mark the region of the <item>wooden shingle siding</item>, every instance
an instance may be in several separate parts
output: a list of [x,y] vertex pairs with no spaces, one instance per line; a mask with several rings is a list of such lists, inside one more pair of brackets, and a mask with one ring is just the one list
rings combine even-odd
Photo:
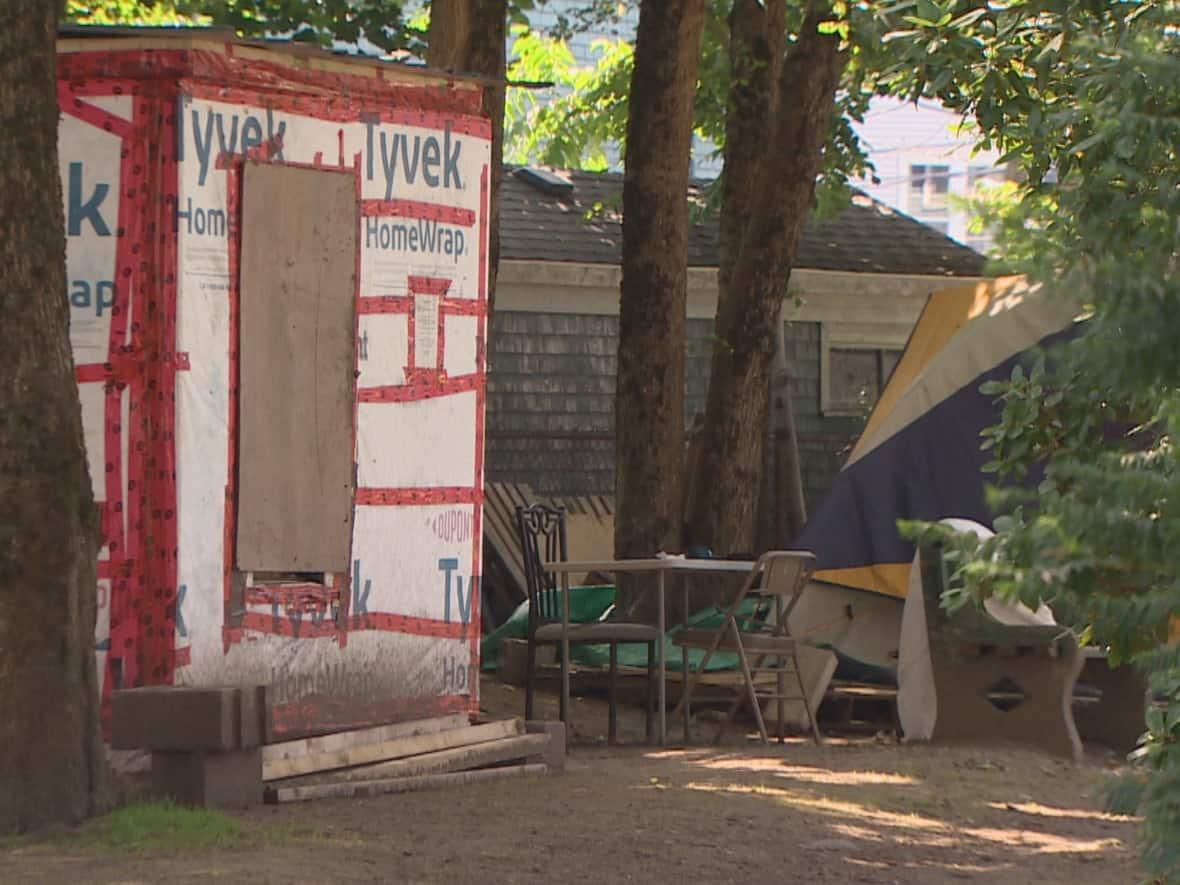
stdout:
[[[488,380],[486,463],[487,481],[525,483],[542,495],[612,495],[614,486],[613,412],[618,318],[604,315],[496,311],[493,322],[492,357]],[[859,418],[822,418],[819,411],[820,331],[818,323],[793,323],[787,326],[787,350],[792,372],[792,402],[798,430],[808,507],[815,508],[830,486],[861,426]],[[687,324],[686,381],[686,429],[705,405],[713,341],[711,320],[690,319]]]

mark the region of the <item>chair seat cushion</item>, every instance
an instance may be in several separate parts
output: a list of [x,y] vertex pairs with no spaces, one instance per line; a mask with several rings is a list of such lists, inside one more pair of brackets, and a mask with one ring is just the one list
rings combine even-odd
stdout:
[[[628,623],[600,622],[589,624],[570,624],[569,629],[569,640],[577,642],[652,642],[659,639],[658,628],[646,624]],[[535,639],[540,642],[560,642],[562,626],[559,622],[539,625],[535,632]]]

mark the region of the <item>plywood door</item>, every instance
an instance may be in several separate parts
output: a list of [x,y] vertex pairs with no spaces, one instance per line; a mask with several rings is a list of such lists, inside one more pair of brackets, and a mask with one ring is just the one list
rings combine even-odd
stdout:
[[354,501],[353,439],[355,368],[355,303],[358,208],[354,176],[345,173],[248,162],[243,172],[240,296],[240,359],[237,530],[236,561],[242,571],[347,571]]

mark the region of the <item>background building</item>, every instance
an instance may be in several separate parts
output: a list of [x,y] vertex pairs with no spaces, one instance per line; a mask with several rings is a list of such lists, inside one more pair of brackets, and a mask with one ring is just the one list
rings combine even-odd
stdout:
[[[970,229],[971,213],[965,202],[983,183],[1004,181],[1009,171],[998,163],[998,151],[975,151],[977,131],[957,114],[931,101],[907,102],[889,98],[875,98],[863,122],[854,126],[876,171],[874,177],[851,182],[856,187],[889,206],[984,254],[994,245],[991,232],[973,233]],[[596,40],[633,40],[638,22],[638,6],[621,5],[622,14],[617,21],[605,22],[571,35],[566,44],[579,67],[594,68],[600,55],[595,48]],[[550,0],[528,12],[530,26],[545,33],[560,33],[578,6],[573,0]],[[715,145],[698,139],[693,146],[690,175],[698,180],[719,176],[723,164]],[[623,171],[617,151],[608,152],[611,172]]]
[[906,102],[889,98],[877,98],[856,130],[875,170],[875,178],[856,182],[857,187],[876,199],[981,252],[986,252],[994,243],[990,232],[972,233],[970,229],[971,214],[963,202],[985,184],[1003,182],[1008,176],[1008,168],[998,164],[999,153],[995,151],[975,151],[976,131],[972,125],[964,125],[961,115],[928,101]]

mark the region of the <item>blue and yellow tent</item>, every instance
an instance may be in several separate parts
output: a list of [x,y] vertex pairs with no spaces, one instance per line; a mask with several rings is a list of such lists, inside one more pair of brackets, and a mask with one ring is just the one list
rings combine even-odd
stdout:
[[990,526],[993,520],[985,504],[985,477],[981,470],[988,457],[980,448],[982,430],[998,421],[999,405],[978,389],[987,379],[1006,378],[1030,348],[1073,334],[1076,310],[1064,299],[1050,298],[1018,276],[937,292],[930,297],[899,361],[848,460],[821,506],[816,510],[793,546],[817,553],[816,581],[900,599],[906,595],[914,547],[897,532],[898,519],[938,520],[957,516]]

